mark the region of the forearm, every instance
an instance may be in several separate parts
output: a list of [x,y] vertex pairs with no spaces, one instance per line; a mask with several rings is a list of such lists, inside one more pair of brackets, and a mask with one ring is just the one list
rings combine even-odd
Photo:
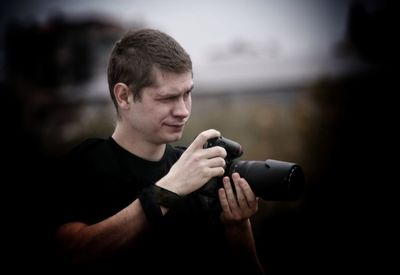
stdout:
[[135,200],[134,202],[116,214],[107,219],[95,224],[89,225],[77,222],[67,223],[60,227],[57,233],[57,238],[59,242],[61,252],[67,261],[75,264],[86,263],[103,258],[117,250],[121,249],[130,244],[134,243],[137,239],[148,227],[147,221],[140,204],[139,200]]
[[[254,238],[252,230],[251,225],[250,219],[247,219],[242,222],[238,224],[233,224],[225,225],[225,233],[228,244],[232,249],[233,254],[235,258],[237,258],[238,262],[241,262],[246,269],[254,271],[255,274],[264,274],[263,268],[260,262],[258,257]],[[252,274],[252,272],[249,273]]]

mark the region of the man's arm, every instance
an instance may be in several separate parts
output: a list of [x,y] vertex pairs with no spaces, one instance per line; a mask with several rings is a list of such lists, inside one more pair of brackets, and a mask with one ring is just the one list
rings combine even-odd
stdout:
[[[150,225],[142,206],[140,199],[136,200],[116,214],[98,223],[90,225],[77,221],[64,224],[57,230],[57,239],[60,245],[61,252],[69,262],[78,264],[91,262],[92,260],[101,258],[111,254],[115,251],[132,244],[150,227]],[[226,150],[220,147],[215,147],[203,149],[203,144],[209,139],[221,135],[218,131],[212,129],[201,132],[173,166],[167,175],[162,178],[155,184],[179,195],[186,195],[198,189],[213,177],[220,176],[224,173]],[[162,205],[161,209],[163,216],[169,210]]]
[[257,254],[255,242],[253,235],[250,219],[258,210],[258,200],[245,179],[240,177],[238,173],[234,173],[232,177],[236,192],[236,196],[233,191],[229,177],[224,177],[223,182],[224,188],[221,188],[218,192],[221,205],[222,208],[221,219],[224,225],[225,233],[228,244],[232,249],[233,255],[237,258],[237,262],[242,263],[242,267],[247,270],[251,274],[264,274],[264,271]]
[[56,234],[57,239],[61,254],[68,262],[73,264],[88,263],[94,260],[111,254],[116,250],[120,249],[127,245],[135,242],[139,237],[149,226],[138,198],[134,202],[114,215],[96,224],[90,225],[80,222],[70,222],[60,226]]

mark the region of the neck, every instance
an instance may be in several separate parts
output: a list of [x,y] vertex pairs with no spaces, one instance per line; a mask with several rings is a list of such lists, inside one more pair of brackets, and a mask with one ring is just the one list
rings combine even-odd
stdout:
[[123,129],[124,128],[120,125],[118,123],[111,137],[122,147],[126,150],[135,155],[146,160],[153,161],[159,161],[163,157],[165,150],[166,144],[156,144],[152,143],[137,133],[131,133]]

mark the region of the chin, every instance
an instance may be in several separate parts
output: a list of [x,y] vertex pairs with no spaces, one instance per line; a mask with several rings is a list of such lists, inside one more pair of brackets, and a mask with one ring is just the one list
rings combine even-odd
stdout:
[[166,138],[168,141],[169,142],[174,142],[179,140],[180,138],[181,140],[182,135],[182,131],[175,131],[177,132],[173,132],[167,133]]
[[179,140],[182,136],[184,127],[166,127],[160,131],[160,136],[165,143],[171,143]]
[[181,140],[182,134],[183,133],[178,133],[180,134],[174,134],[170,135],[169,140],[169,142],[174,142],[179,140],[180,138]]

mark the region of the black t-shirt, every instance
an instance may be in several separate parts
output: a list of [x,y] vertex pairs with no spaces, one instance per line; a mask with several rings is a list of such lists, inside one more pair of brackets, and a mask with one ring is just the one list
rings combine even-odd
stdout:
[[[125,273],[150,274],[161,272],[168,274],[194,274],[220,272],[226,273],[234,263],[229,263],[229,250],[226,246],[221,224],[219,223],[215,182],[209,181],[213,188],[202,189],[186,197],[183,205],[176,209],[172,209],[164,216],[165,222],[162,228],[158,228],[145,233],[141,239],[135,245],[117,253],[107,260],[102,259],[92,265],[70,270],[71,267],[61,266],[63,270],[78,272],[121,274]],[[93,224],[108,218],[127,206],[137,198],[141,189],[156,182],[166,174],[183,152],[182,148],[167,145],[164,155],[160,161],[153,162],[142,159],[121,148],[111,137],[107,139],[91,139],[87,140],[72,150],[62,165],[64,173],[60,174],[63,183],[59,191],[57,200],[60,210],[55,218],[58,225],[71,221],[79,221],[89,224]]]

